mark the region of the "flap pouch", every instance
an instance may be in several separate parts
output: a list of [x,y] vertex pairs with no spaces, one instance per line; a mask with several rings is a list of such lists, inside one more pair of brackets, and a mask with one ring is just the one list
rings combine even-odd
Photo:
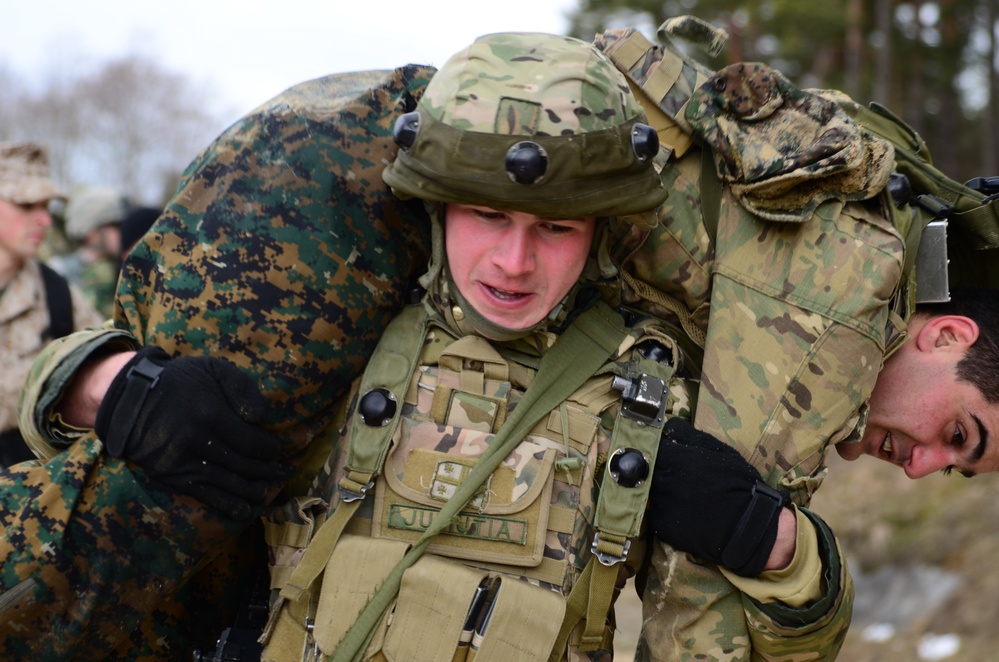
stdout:
[[[314,635],[316,644],[324,654],[331,654],[389,574],[405,555],[411,545],[407,543],[344,534],[338,542],[324,572],[317,611]],[[379,625],[369,645],[365,658],[382,647],[390,609]]]
[[563,620],[566,608],[566,601],[559,593],[524,582],[505,578],[499,585],[486,627],[472,639],[472,647],[477,649],[475,662],[506,662],[513,659],[522,662],[542,662],[549,659]]
[[430,662],[452,662],[478,588],[488,574],[432,555],[425,555],[403,574],[395,612],[384,642],[383,652],[388,662],[409,662],[415,660]]

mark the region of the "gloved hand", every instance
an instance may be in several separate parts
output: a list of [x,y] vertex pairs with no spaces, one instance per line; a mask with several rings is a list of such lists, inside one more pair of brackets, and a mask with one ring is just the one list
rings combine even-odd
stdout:
[[172,359],[158,346],[142,348],[116,375],[99,407],[95,428],[110,455],[127,459],[140,467],[153,479],[203,502],[233,519],[241,520],[250,517],[253,507],[263,506],[267,490],[279,483],[285,470],[277,461],[281,445],[276,437],[258,425],[266,411],[267,401],[251,378],[231,363],[219,358],[207,356],[185,356]]
[[678,549],[723,566],[742,576],[753,577],[762,572],[776,541],[780,511],[791,502],[788,493],[767,487],[759,473],[735,449],[679,418],[671,418],[665,425],[658,451],[650,492],[648,518],[654,536]]

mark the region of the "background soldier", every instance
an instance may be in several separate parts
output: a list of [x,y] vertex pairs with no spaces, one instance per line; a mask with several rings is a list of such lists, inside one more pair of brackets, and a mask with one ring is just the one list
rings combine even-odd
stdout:
[[17,421],[17,404],[22,386],[32,363],[45,344],[52,339],[100,323],[101,317],[74,287],[69,286],[63,278],[36,259],[40,247],[52,222],[48,207],[52,200],[64,194],[50,178],[47,150],[41,145],[33,143],[0,143],[0,363],[4,375],[0,389],[0,467],[35,458],[22,441]]

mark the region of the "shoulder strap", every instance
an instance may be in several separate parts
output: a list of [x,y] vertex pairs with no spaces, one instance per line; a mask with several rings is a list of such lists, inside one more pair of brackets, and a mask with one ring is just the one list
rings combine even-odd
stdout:
[[74,326],[74,320],[72,300],[68,282],[64,277],[43,262],[39,262],[45,291],[47,309],[49,313],[50,322],[49,326],[42,334],[43,340],[50,340],[63,337],[72,333]]
[[[628,556],[631,542],[639,533],[651,486],[651,469],[655,464],[661,434],[666,418],[670,381],[674,373],[673,366],[643,356],[641,352],[634,348],[631,363],[623,375],[614,379],[622,394],[622,411],[616,418],[605,470],[595,510],[593,552],[582,574],[570,592],[561,628],[550,658],[558,661],[574,628],[583,619],[586,624],[580,641],[581,651],[592,651],[603,645],[605,616],[610,610],[620,566]],[[633,485],[615,475],[615,457],[638,451],[645,458],[650,474]]]

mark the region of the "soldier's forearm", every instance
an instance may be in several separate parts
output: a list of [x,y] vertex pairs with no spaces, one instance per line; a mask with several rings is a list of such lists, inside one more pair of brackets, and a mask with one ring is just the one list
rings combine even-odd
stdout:
[[797,518],[790,508],[784,507],[779,517],[778,534],[773,549],[764,568],[765,571],[772,570],[780,570],[785,568],[791,563],[796,550],[797,528]]
[[110,354],[103,354],[88,361],[82,366],[68,386],[56,410],[67,424],[82,428],[94,428],[97,412],[111,382],[124,365],[135,355],[134,350]]

